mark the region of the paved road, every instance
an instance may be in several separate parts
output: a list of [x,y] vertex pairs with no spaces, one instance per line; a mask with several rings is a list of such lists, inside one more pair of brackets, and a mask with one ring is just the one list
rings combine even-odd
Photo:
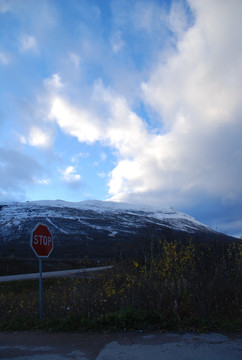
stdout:
[[200,335],[188,333],[182,335],[173,333],[135,333],[101,334],[86,333],[84,334],[51,334],[40,332],[30,332],[8,333],[0,333],[0,359],[9,360],[107,360],[210,360],[242,360],[242,335],[227,336],[220,334],[200,334]]
[[[80,274],[98,271],[100,271],[112,268],[114,266],[104,266],[100,267],[86,268],[71,270],[56,271],[48,272],[43,272],[42,274],[42,278],[66,277]],[[22,280],[38,279],[39,277],[39,273],[34,273],[30,274],[24,274],[14,275],[4,276],[0,276],[0,283],[3,282],[15,281]]]

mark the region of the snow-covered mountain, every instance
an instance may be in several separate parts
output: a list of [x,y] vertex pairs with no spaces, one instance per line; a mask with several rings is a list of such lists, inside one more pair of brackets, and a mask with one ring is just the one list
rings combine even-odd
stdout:
[[135,247],[143,241],[158,238],[162,239],[172,237],[193,237],[201,239],[215,238],[221,235],[202,224],[190,216],[172,209],[160,209],[147,206],[140,206],[123,203],[93,200],[73,203],[60,200],[54,201],[45,201],[0,203],[0,256],[5,256],[12,252],[16,256],[34,256],[30,247],[30,234],[37,223],[42,223],[48,226],[54,238],[55,247],[52,256],[82,257],[86,255],[93,257],[105,257],[113,256],[121,249],[128,251],[134,251]]

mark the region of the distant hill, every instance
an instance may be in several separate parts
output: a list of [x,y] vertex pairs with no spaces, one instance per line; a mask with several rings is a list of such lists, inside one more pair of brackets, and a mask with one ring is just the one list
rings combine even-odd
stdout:
[[52,233],[54,240],[54,249],[50,258],[78,259],[87,256],[91,258],[107,258],[120,259],[130,256],[138,256],[149,249],[151,242],[166,239],[192,239],[196,241],[235,240],[223,234],[218,233],[190,216],[172,209],[160,209],[147,206],[140,206],[123,203],[100,201],[93,200],[73,203],[59,200],[51,201],[0,203],[0,257],[16,257],[31,258],[35,257],[30,246],[30,233],[37,223],[42,223],[47,225]]

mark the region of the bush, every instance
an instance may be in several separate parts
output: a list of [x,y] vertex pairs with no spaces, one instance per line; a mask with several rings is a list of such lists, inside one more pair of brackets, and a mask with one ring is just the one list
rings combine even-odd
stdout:
[[35,328],[41,326],[58,330],[69,329],[89,330],[94,329],[136,329],[150,325],[157,324],[163,328],[200,326],[202,328],[233,328],[241,329],[241,314],[242,310],[241,301],[242,289],[241,244],[237,242],[231,243],[198,243],[174,241],[170,242],[164,241],[156,244],[157,248],[156,257],[151,253],[145,253],[143,258],[126,260],[114,266],[112,270],[105,271],[96,278],[58,279],[43,281],[43,320],[42,325],[38,325],[38,281],[28,281],[0,284],[0,328]]

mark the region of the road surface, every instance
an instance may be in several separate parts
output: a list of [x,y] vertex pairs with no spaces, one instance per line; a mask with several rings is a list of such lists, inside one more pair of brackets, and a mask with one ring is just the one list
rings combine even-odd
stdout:
[[[42,274],[42,278],[48,278],[63,277],[67,277],[80,274],[105,270],[110,269],[114,266],[103,266],[101,267],[86,268],[71,270],[56,271],[48,272],[43,272]],[[39,277],[39,273],[33,273],[31,274],[26,274],[12,275],[0,276],[0,283],[2,282],[6,282],[22,280],[38,279]]]
[[126,332],[113,334],[75,333],[47,333],[46,332],[20,332],[14,333],[0,332],[0,359],[5,360],[110,360],[213,360],[242,360],[242,334],[232,335],[227,336],[220,334],[200,334],[187,333],[183,334],[169,333],[162,333]]

